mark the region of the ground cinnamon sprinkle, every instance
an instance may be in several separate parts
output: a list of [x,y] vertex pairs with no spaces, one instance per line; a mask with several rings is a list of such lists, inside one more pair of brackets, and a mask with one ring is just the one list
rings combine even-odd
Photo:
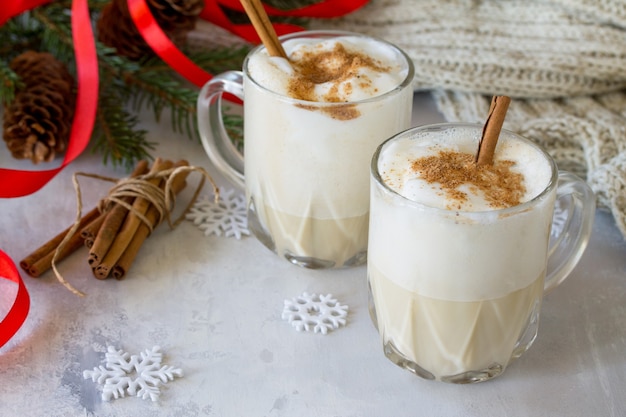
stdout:
[[[319,101],[338,103],[346,102],[345,106],[333,107],[321,107],[320,109],[329,113],[331,117],[342,120],[354,119],[360,115],[355,106],[347,102],[347,98],[352,91],[352,86],[347,84],[340,88],[341,84],[350,79],[358,79],[358,85],[362,88],[371,88],[374,95],[377,91],[372,85],[372,80],[358,72],[360,68],[369,68],[379,72],[388,72],[390,69],[371,57],[358,52],[348,51],[341,43],[337,43],[332,50],[324,51],[309,51],[290,57],[291,63],[295,71],[295,76],[291,77],[288,86],[288,94],[295,99],[315,102]],[[320,100],[315,96],[315,86],[324,83],[332,83],[331,87],[326,95]],[[306,108],[316,108],[313,106],[300,106]]]
[[491,207],[497,209],[511,207],[519,204],[526,191],[523,182],[524,178],[522,174],[514,172],[510,169],[516,162],[508,160],[494,160],[493,164],[479,166],[474,162],[475,156],[471,154],[452,151],[440,151],[437,155],[427,156],[414,160],[411,165],[411,169],[419,174],[420,178],[430,183],[438,183],[448,199],[458,202],[450,205],[448,209],[458,209],[462,203],[468,200],[468,195],[457,187],[467,184],[472,192],[479,190]]

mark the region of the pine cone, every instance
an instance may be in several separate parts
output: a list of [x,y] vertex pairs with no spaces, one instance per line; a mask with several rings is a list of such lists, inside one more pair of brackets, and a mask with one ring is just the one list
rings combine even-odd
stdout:
[[34,164],[44,161],[48,162],[66,149],[73,117],[75,100],[74,87],[74,80],[63,63],[55,58],[52,54],[32,51],[27,51],[13,59],[10,64],[11,69],[20,76],[23,85],[16,93],[15,98],[5,110],[3,138],[13,157],[17,159],[31,159]]
[[135,61],[140,59],[145,56],[153,54],[152,50],[146,43],[136,27],[130,16],[126,0],[118,1],[114,0],[105,6],[102,10],[96,26],[98,40],[104,44],[116,49],[118,55],[123,56]]
[[204,7],[204,0],[147,0],[156,19],[159,24],[176,45],[182,45],[186,42],[187,34],[195,28],[197,17]]
[[204,0],[148,0],[148,3],[156,19],[164,30],[168,32],[185,31],[189,31],[194,29],[197,17],[204,7]]
[[[145,56],[153,53],[136,28],[128,10],[127,0],[113,0],[104,7],[97,23],[98,39],[106,45],[116,48],[118,54],[133,60],[138,60]],[[181,46],[185,44],[188,32],[194,29],[197,18],[204,7],[204,0],[148,0],[148,5],[155,19],[161,28],[176,45]]]

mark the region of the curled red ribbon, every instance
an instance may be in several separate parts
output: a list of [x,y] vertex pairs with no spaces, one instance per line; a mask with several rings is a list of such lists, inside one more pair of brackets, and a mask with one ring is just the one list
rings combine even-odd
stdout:
[[23,281],[15,265],[9,257],[0,249],[0,279],[4,278],[17,283],[18,289],[16,297],[9,311],[5,317],[0,323],[0,347],[10,340],[23,324],[28,314],[30,303],[30,298]]

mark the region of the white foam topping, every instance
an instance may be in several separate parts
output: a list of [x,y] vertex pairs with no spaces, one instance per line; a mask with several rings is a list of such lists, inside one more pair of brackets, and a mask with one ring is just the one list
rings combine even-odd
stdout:
[[[381,95],[392,90],[397,87],[407,78],[408,68],[405,61],[396,50],[384,43],[370,38],[354,36],[342,36],[331,39],[290,39],[283,42],[283,46],[291,62],[301,61],[306,54],[330,52],[340,43],[347,51],[366,55],[374,59],[383,70],[379,70],[366,66],[359,67],[349,78],[334,81],[315,83],[314,96],[310,101],[323,102],[333,101],[348,102],[358,101]],[[296,75],[293,66],[283,58],[277,57],[270,57],[265,49],[261,49],[259,52],[250,57],[247,66],[250,76],[260,85],[272,91],[289,96],[289,82]],[[337,64],[329,60],[326,64],[330,65]],[[327,97],[331,95],[335,97],[331,100]]]
[[[469,131],[461,129],[457,131],[453,129],[436,135],[430,133],[426,139],[420,138],[425,134],[421,132],[392,141],[385,146],[379,158],[378,169],[385,183],[392,189],[406,198],[434,208],[448,208],[452,203],[462,211],[484,211],[493,210],[480,190],[467,184],[460,185],[457,189],[465,193],[468,198],[464,201],[451,200],[442,190],[440,183],[430,183],[419,177],[419,173],[410,167],[416,159],[436,155],[443,150],[475,154],[478,138]],[[510,160],[515,162],[510,171],[523,175],[526,191],[519,203],[531,200],[545,189],[551,177],[551,167],[539,150],[520,141],[508,140],[501,136],[493,160]]]

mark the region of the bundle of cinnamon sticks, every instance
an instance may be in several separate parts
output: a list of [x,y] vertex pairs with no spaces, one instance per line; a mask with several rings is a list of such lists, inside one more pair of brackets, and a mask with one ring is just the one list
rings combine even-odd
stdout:
[[180,193],[186,187],[186,178],[190,172],[183,170],[170,179],[166,176],[178,167],[189,167],[187,161],[174,162],[157,158],[150,167],[147,161],[140,161],[125,182],[120,181],[113,196],[112,192],[96,207],[81,217],[77,231],[61,247],[60,245],[74,225],[70,226],[22,260],[19,265],[32,277],[38,277],[52,267],[52,260],[56,253],[55,262],[60,261],[84,245],[89,249],[88,262],[96,278],[105,279],[111,276],[120,279],[124,277],[137,255],[141,246],[151,232],[163,219],[170,207],[164,207],[163,196],[169,179],[168,192],[173,195]]

